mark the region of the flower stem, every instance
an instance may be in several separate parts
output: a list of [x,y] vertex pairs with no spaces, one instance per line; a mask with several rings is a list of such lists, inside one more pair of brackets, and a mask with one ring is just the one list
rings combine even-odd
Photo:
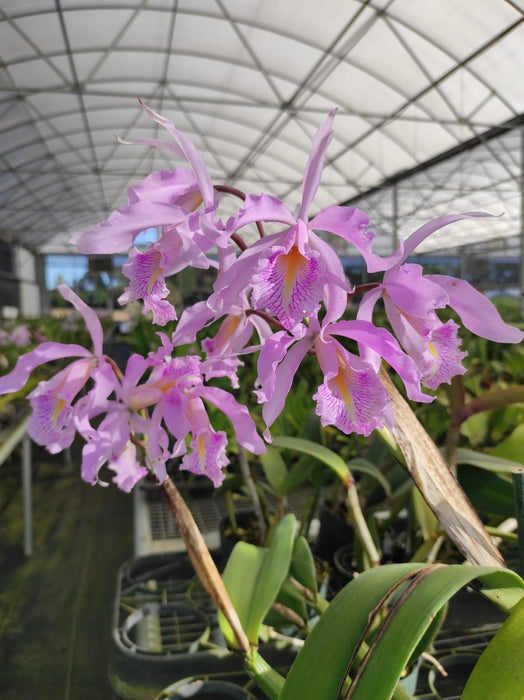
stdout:
[[346,482],[346,491],[345,504],[354,526],[356,534],[359,538],[363,548],[369,559],[372,566],[378,566],[380,563],[380,555],[376,547],[362,511],[355,483],[353,478],[350,483]]
[[266,312],[256,309],[249,309],[244,313],[248,316],[252,315],[256,315],[265,320],[277,330],[286,330],[284,326],[272,316]]
[[265,541],[267,527],[263,514],[259,496],[256,489],[250,470],[246,450],[242,445],[238,445],[239,458],[239,462],[243,480],[249,494],[261,532],[262,541]]
[[[226,185],[215,185],[214,188],[217,192],[219,192],[233,195],[245,201],[247,195],[242,191],[236,188]],[[261,221],[255,221],[260,238],[262,238],[266,235]]]
[[446,435],[445,450],[445,459],[453,475],[456,476],[456,459],[460,436],[461,420],[460,414],[464,406],[465,398],[465,391],[462,376],[458,375],[452,378],[450,387],[448,393],[450,403],[449,414],[449,421]]

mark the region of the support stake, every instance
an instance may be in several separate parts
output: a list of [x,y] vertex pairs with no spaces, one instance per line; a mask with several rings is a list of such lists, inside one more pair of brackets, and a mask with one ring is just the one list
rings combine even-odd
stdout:
[[522,576],[524,576],[524,467],[517,467],[512,472],[512,477],[515,502],[515,507],[518,531],[519,568],[518,573]]

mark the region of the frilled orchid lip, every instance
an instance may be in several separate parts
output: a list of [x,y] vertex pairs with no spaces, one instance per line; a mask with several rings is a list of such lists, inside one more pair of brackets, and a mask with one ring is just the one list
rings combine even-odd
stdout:
[[334,376],[325,380],[313,397],[317,404],[316,412],[320,417],[323,425],[333,425],[346,434],[354,432],[366,436],[376,429],[386,427],[393,428],[393,417],[388,395],[373,368],[339,349],[337,349],[338,370]]
[[291,329],[305,318],[315,313],[318,309],[323,296],[326,277],[320,274],[318,258],[318,254],[313,251],[300,251],[297,245],[293,245],[286,251],[277,247],[269,257],[263,260],[258,272],[253,278],[253,284],[254,288],[252,298],[253,306],[258,309],[266,309],[273,314],[286,328]]

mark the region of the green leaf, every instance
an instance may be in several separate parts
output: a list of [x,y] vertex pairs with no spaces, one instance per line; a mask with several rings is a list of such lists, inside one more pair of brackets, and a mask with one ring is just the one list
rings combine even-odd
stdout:
[[[395,687],[402,672],[409,660],[415,647],[423,637],[430,623],[443,605],[463,586],[475,578],[489,586],[514,585],[523,596],[522,580],[513,573],[490,567],[464,567],[458,565],[431,567],[431,572],[421,580],[397,610],[389,616],[385,630],[372,652],[351,696],[351,700],[388,700]],[[472,573],[463,570],[473,568]]]
[[524,464],[524,423],[517,426],[510,436],[501,442],[495,447],[490,450],[491,454],[503,458],[517,462],[519,465]]
[[375,478],[383,488],[387,497],[391,496],[392,489],[390,483],[378,467],[370,461],[366,459],[357,457],[349,461],[347,464],[352,472],[358,472],[367,474]]
[[292,466],[289,470],[283,486],[284,493],[287,494],[297,490],[306,481],[310,482],[312,489],[316,491],[331,478],[329,471],[323,468],[323,464],[309,454],[303,454]]
[[256,648],[252,648],[246,656],[244,660],[250,676],[255,680],[258,687],[272,700],[278,700],[284,681],[283,677],[276,671],[261,657]]
[[[514,460],[506,459],[490,454],[479,452],[465,448],[458,448],[456,459],[457,464],[466,464],[478,467],[490,471],[508,474],[518,465]],[[524,441],[521,448],[524,452]]]
[[416,571],[421,566],[416,564],[401,564],[393,566],[385,566],[369,570],[352,580],[333,600],[319,619],[296,658],[290,670],[279,700],[335,700],[346,673],[347,666],[352,655],[366,629],[370,614],[379,602],[403,575]]
[[407,665],[408,666],[417,661],[422,653],[426,651],[439,632],[446,617],[448,610],[448,606],[446,602],[436,614],[412,653]]
[[469,439],[470,443],[475,446],[485,444],[486,438],[488,434],[488,412],[478,413],[471,416],[463,422],[460,428],[460,433]]
[[[308,618],[308,613],[306,604],[303,596],[294,585],[288,576],[283,583],[276,597],[276,602],[287,608],[299,618],[303,622],[299,625],[297,620],[297,627],[305,626]],[[293,622],[287,618],[278,611],[271,607],[264,619],[264,624],[280,629],[291,626]]]
[[423,498],[419,490],[416,486],[413,486],[412,491],[412,495],[413,505],[417,523],[420,525],[422,533],[423,539],[427,540],[433,536],[438,531],[439,525],[438,520],[431,510],[426,502]]
[[364,641],[369,618],[394,586],[400,584],[407,575],[413,577],[414,584],[407,589],[399,604],[393,606],[351,686],[351,700],[389,700],[394,692],[401,674],[438,612],[451,596],[473,579],[479,579],[490,591],[493,597],[503,598],[508,606],[514,606],[524,596],[524,582],[513,572],[492,567],[434,566],[422,566],[415,564],[399,564],[380,567],[366,571],[350,582],[336,597],[321,617],[309,636],[289,672],[280,700],[336,700],[351,660]]
[[314,593],[317,591],[317,584],[314,559],[309,545],[306,539],[302,536],[298,536],[294,541],[290,570],[291,575],[302,585]]
[[514,493],[511,482],[496,473],[484,472],[479,476],[479,468],[468,466],[459,466],[457,472],[459,482],[477,512],[499,515],[505,518],[515,517]]
[[461,700],[492,700],[497,697],[506,700],[524,700],[524,694],[524,600],[521,600],[504,623],[483,653],[475,666],[462,695]]
[[[267,550],[242,541],[235,544],[223,573],[223,580],[231,600],[240,620],[242,627],[246,633],[250,642],[256,645],[258,638],[258,628],[254,641],[248,632],[248,626],[253,629],[252,616],[252,610],[256,609],[255,594],[257,582],[264,569],[264,563],[267,557]],[[219,610],[219,625],[229,648],[239,648],[232,630],[224,616]]]
[[[415,647],[423,637],[430,623],[443,605],[463,586],[475,578],[488,587],[514,586],[520,598],[524,593],[522,580],[513,572],[505,571],[492,567],[465,567],[457,565],[431,567],[431,573],[424,577],[395,612],[390,615],[383,634],[374,648],[352,695],[350,700],[388,700],[395,687],[402,672],[409,660]],[[470,573],[463,569],[474,568]]]
[[289,449],[308,454],[321,461],[336,473],[336,474],[343,482],[351,480],[351,474],[347,465],[341,457],[331,450],[317,443],[300,438],[290,437],[278,437],[273,440],[273,446],[278,448]]
[[259,457],[265,475],[274,493],[278,496],[283,496],[286,492],[284,488],[286,481],[288,470],[280,452],[272,446],[268,445],[265,453],[261,454]]
[[[296,521],[295,515],[288,514],[280,522],[274,530],[269,549],[254,546],[244,542],[237,543],[230,556],[223,574],[224,583],[239,617],[242,626],[251,644],[258,645],[258,633],[263,620],[276,597],[288,573],[290,565]],[[220,627],[228,645],[233,648],[238,648],[229,625],[220,612],[219,614]]]
[[314,410],[309,410],[302,429],[301,437],[320,443],[322,439],[322,429],[320,417],[316,414]]

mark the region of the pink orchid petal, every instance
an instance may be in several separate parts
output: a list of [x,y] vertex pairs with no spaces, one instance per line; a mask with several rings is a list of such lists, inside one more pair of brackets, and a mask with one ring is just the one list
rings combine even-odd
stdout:
[[259,269],[252,279],[253,287],[252,302],[254,307],[260,309],[267,309],[277,317],[285,327],[291,329],[305,317],[316,314],[319,308],[323,293],[323,280],[320,276],[318,256],[310,253],[303,254],[298,250],[297,246],[293,246],[289,251],[282,250],[275,250],[271,256],[261,261]]
[[415,363],[408,355],[403,352],[394,336],[385,329],[377,327],[365,321],[342,321],[332,324],[329,330],[330,335],[341,335],[356,340],[381,356],[393,367],[404,383],[409,398],[421,402],[431,402],[434,398],[421,392],[420,387],[420,373]]
[[179,168],[174,171],[161,170],[152,172],[138,185],[131,187],[127,190],[128,204],[132,205],[141,201],[151,201],[180,207],[188,211],[194,211],[201,203],[202,199],[193,173],[183,168]]
[[343,267],[339,257],[335,250],[327,243],[315,234],[313,230],[309,230],[309,243],[312,249],[318,252],[325,265],[324,292],[324,303],[326,311],[323,321],[325,325],[340,318],[346,310],[348,302],[348,295],[351,291],[351,287],[348,281]]
[[91,426],[85,416],[83,420],[78,426],[86,442],[82,452],[82,464],[81,473],[83,480],[93,484],[99,483],[98,474],[102,466],[123,450],[129,439],[129,417],[126,410],[110,410],[96,429]]
[[333,135],[333,123],[337,110],[336,108],[330,112],[328,117],[319,128],[313,140],[311,151],[304,173],[302,191],[303,189],[302,201],[296,217],[298,219],[307,220],[307,216],[310,206],[319,186],[323,167],[325,154]]
[[372,245],[375,235],[372,231],[368,231],[369,217],[359,209],[340,206],[330,206],[320,212],[310,221],[309,225],[312,229],[334,233],[355,246],[365,259],[368,271],[373,272],[386,270],[404,259],[402,247],[392,255],[384,257],[372,253]]
[[123,138],[117,136],[118,143],[125,145],[145,145],[168,151],[172,153],[182,160],[186,160],[182,149],[175,143],[161,139],[149,138],[145,138],[134,140],[123,139]]
[[243,205],[236,216],[228,221],[227,226],[227,230],[233,233],[245,226],[259,221],[266,222],[284,223],[293,226],[296,222],[296,218],[290,212],[282,200],[270,195],[264,194],[260,195],[247,195]]
[[147,359],[137,353],[133,353],[127,363],[124,375],[122,379],[120,387],[117,390],[117,394],[124,403],[129,403],[129,397],[144,374],[150,365]]
[[136,446],[129,440],[122,450],[109,460],[108,467],[115,472],[115,476],[113,480],[122,491],[129,493],[137,483],[148,474],[147,468],[141,466],[136,457]]
[[70,302],[81,315],[91,336],[93,343],[93,351],[95,356],[100,357],[103,351],[103,330],[99,319],[94,310],[90,307],[72,290],[64,284],[59,284],[57,288],[64,299]]
[[109,362],[106,361],[102,358],[98,365],[91,370],[89,378],[95,383],[86,396],[89,404],[89,411],[94,415],[98,415],[107,410],[107,399],[113,392],[117,392],[120,386],[113,369]]
[[246,406],[238,403],[231,394],[217,387],[205,386],[199,392],[202,398],[209,401],[219,408],[221,412],[227,416],[233,425],[237,441],[252,453],[257,454],[265,453],[266,449],[264,442],[260,437],[257,432],[255,423]]
[[76,247],[79,253],[90,254],[106,254],[124,252],[130,248],[138,234],[149,228],[161,226],[174,226],[183,222],[188,213],[183,208],[145,200],[114,210],[106,220],[83,232],[74,236],[71,241]]
[[43,364],[51,361],[68,357],[92,357],[92,353],[82,346],[74,344],[63,344],[50,341],[41,344],[33,350],[19,357],[14,369],[8,374],[0,378],[0,394],[5,394],[17,391],[24,387],[30,375],[35,368]]
[[153,245],[143,253],[134,247],[130,253],[128,259],[122,268],[123,274],[127,276],[130,282],[124,293],[119,297],[119,304],[124,304],[141,299],[144,304],[143,313],[153,312],[153,324],[164,326],[170,321],[177,318],[176,312],[172,304],[165,299],[169,294],[164,275],[165,259],[159,246]]
[[255,391],[259,403],[267,402],[273,395],[276,384],[276,371],[278,366],[286,356],[288,349],[297,339],[285,331],[280,331],[275,333],[266,340],[260,352],[257,365],[258,373],[256,384],[260,388]]
[[378,301],[384,294],[384,289],[382,284],[366,293],[361,299],[357,313],[357,320],[362,320],[370,322],[372,321],[374,307]]
[[193,439],[190,445],[191,452],[185,455],[180,467],[182,470],[186,470],[198,475],[203,475],[208,477],[216,488],[223,482],[225,475],[222,468],[229,464],[229,460],[226,455],[227,439],[226,435],[224,431],[215,432],[209,426],[209,429],[200,431]]
[[185,159],[191,167],[194,173],[199,186],[202,197],[206,206],[213,205],[214,203],[215,190],[208,171],[201,156],[188,137],[184,134],[175,128],[173,123],[155,112],[139,99],[140,104],[153,119],[170,133],[181,150]]
[[384,301],[387,315],[393,329],[403,348],[417,366],[421,375],[421,381],[423,385],[434,390],[440,383],[445,382],[449,383],[453,376],[464,374],[466,371],[461,362],[468,353],[460,351],[460,340],[457,335],[458,327],[454,322],[450,321],[444,325],[435,313],[430,313],[424,318],[416,317],[400,311],[387,296]]
[[162,425],[163,411],[164,406],[157,404],[149,421],[146,433],[147,435],[147,456],[149,465],[152,469],[158,481],[161,483],[167,478],[167,470],[166,463],[173,455],[173,451],[169,450],[169,437]]
[[226,357],[240,353],[251,337],[253,332],[253,327],[244,314],[232,314],[228,315],[223,319],[215,336],[206,338],[202,342],[202,347],[208,357]]
[[187,415],[189,400],[187,395],[180,391],[172,391],[166,397],[163,407],[163,417],[165,424],[170,432],[177,440],[181,440],[190,432],[192,427]]
[[422,242],[430,235],[441,228],[461,220],[473,218],[481,218],[492,217],[493,215],[483,212],[468,212],[464,213],[440,216],[424,224],[407,238],[403,243],[403,248],[404,252],[403,259],[404,261],[415,249]]
[[383,288],[385,287],[390,298],[400,309],[413,316],[424,317],[437,308],[444,308],[448,302],[448,295],[441,286],[432,281],[428,276],[424,276],[422,266],[410,263],[402,265],[386,272],[384,276]]
[[505,323],[493,303],[483,294],[473,287],[466,281],[443,275],[429,275],[426,277],[442,288],[449,297],[449,304],[459,315],[465,327],[477,335],[497,342],[510,343],[518,343],[524,339],[524,333],[518,329]]
[[[274,377],[271,381],[264,384],[261,389],[255,392],[258,396],[259,402],[265,402],[262,411],[263,416],[267,429],[264,433],[264,437],[266,441],[270,441],[270,437],[269,428],[281,413],[284,407],[287,396],[291,388],[293,380],[299,366],[307,352],[311,348],[312,344],[311,338],[306,337],[296,343],[287,353],[280,364],[274,368]],[[259,370],[259,380],[261,375]],[[267,391],[269,387],[272,391]]]
[[72,402],[85,385],[90,376],[93,366],[93,359],[82,359],[76,361],[47,381],[40,382],[37,388],[28,395],[33,411],[28,421],[28,433],[36,443],[45,446],[53,455],[72,445],[75,433],[75,428],[72,418]]
[[197,335],[215,315],[209,307],[206,301],[201,301],[185,309],[182,313],[172,337],[172,342],[174,346],[182,345],[195,342]]
[[457,335],[458,326],[451,320],[446,323],[432,329],[428,342],[431,357],[426,369],[422,372],[422,383],[430,389],[436,389],[443,383],[450,383],[454,376],[465,374],[466,368],[462,365],[462,361],[468,354],[460,350],[461,339]]
[[242,292],[251,285],[252,278],[258,266],[260,258],[267,255],[269,250],[274,246],[283,245],[289,232],[287,231],[267,236],[251,245],[228,267],[220,271],[214,285],[214,291],[207,300],[209,307],[218,315],[229,312],[230,307],[235,304]]

